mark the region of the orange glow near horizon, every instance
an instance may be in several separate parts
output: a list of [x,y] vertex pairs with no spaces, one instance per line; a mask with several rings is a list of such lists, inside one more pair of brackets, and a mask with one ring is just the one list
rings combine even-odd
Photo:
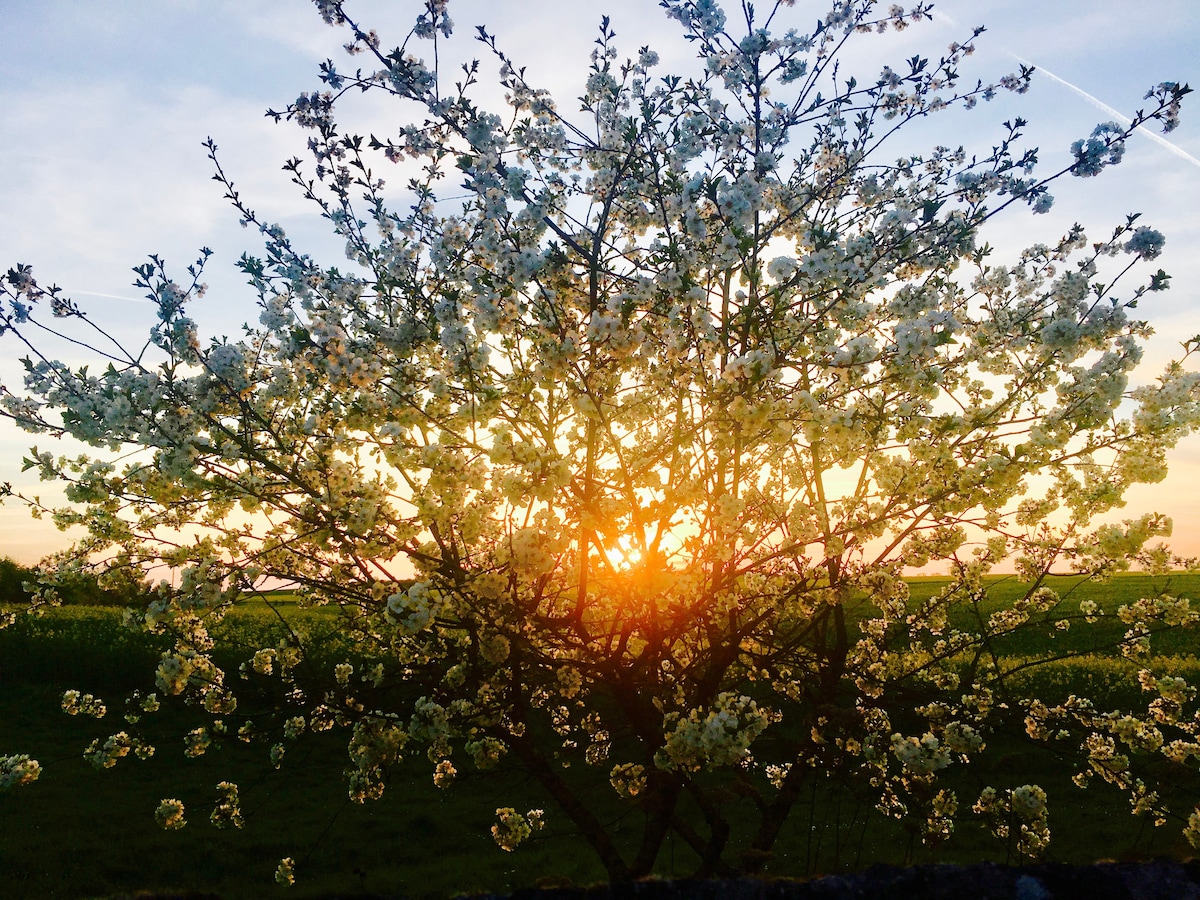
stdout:
[[[1127,493],[1125,506],[1114,510],[1098,521],[1116,522],[1152,511],[1160,512],[1174,519],[1174,533],[1167,542],[1175,552],[1185,556],[1200,557],[1200,520],[1195,499],[1200,483],[1200,438],[1187,439],[1170,460],[1171,471],[1163,483],[1134,485]],[[0,556],[8,556],[23,565],[33,565],[47,555],[64,549],[83,532],[74,529],[64,532],[58,529],[49,515],[35,520],[18,500],[10,499],[0,506]],[[645,564],[644,548],[655,540],[652,528],[641,542],[632,534],[620,535],[613,544],[605,539],[604,560],[617,572],[630,572]],[[676,560],[690,530],[687,524],[677,524],[661,536],[652,556],[666,561]],[[20,486],[30,494],[37,493],[50,506],[65,502],[58,485],[35,483]],[[1004,571],[1010,568],[1002,565],[996,570]]]

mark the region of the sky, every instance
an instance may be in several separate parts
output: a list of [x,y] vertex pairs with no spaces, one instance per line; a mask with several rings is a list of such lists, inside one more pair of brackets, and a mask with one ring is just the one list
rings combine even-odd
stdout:
[[[61,284],[78,303],[130,341],[143,339],[154,312],[131,285],[131,268],[157,253],[180,275],[205,245],[216,251],[205,276],[210,292],[193,311],[204,335],[238,333],[240,323],[257,318],[253,295],[233,265],[243,250],[256,250],[255,234],[242,229],[215,182],[201,142],[211,135],[220,148],[222,164],[249,204],[328,264],[336,264],[342,251],[280,168],[288,157],[305,154],[306,135],[262,115],[318,87],[317,66],[327,57],[353,68],[341,47],[348,34],[323,24],[311,2],[288,0],[0,0],[0,271],[27,262],[42,281]],[[994,81],[1024,60],[1041,68],[1029,93],[929,124],[928,143],[974,142],[986,152],[1004,118],[1023,116],[1032,143],[1041,147],[1046,171],[1069,160],[1068,147],[1099,123],[1139,108],[1147,88],[1164,81],[1200,83],[1200,4],[1192,0],[944,0],[935,5],[935,18],[886,44],[887,57],[866,38],[855,66],[866,76],[916,53],[936,56],[980,23],[988,27],[964,70],[968,80]],[[1156,328],[1142,375],[1149,381],[1182,340],[1200,332],[1200,100],[1184,106],[1182,125],[1164,141],[1136,136],[1123,163],[1096,179],[1075,179],[1052,189],[1058,201],[1049,216],[1003,218],[986,237],[1004,260],[1035,240],[1053,241],[1075,220],[1100,239],[1133,211],[1168,237],[1161,264],[1173,277],[1171,290],[1144,300],[1139,310]],[[566,112],[578,95],[601,13],[610,16],[624,55],[647,43],[660,54],[665,71],[691,53],[653,0],[449,0],[460,57],[480,55],[470,38],[474,25],[485,25],[533,82],[550,88]],[[1200,556],[1200,437],[1177,447],[1166,482],[1130,491],[1124,518],[1155,510],[1174,517],[1176,550]],[[67,538],[11,500],[0,508],[0,553],[28,563],[64,545]],[[52,499],[55,490],[21,471],[21,459],[31,445],[58,453],[70,449],[0,420],[0,480]],[[348,3],[349,11],[391,46],[401,42],[420,6],[411,0]],[[0,380],[19,387],[18,347],[0,338]],[[826,4],[799,0],[785,17],[807,30]],[[389,120],[385,105],[367,103],[361,114],[380,131]]]

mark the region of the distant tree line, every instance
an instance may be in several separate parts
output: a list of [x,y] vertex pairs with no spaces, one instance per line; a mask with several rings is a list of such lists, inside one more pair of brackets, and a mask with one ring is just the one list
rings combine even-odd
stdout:
[[[116,606],[144,605],[152,588],[144,577],[126,570],[120,571],[114,570],[105,574],[103,587],[97,574],[90,571],[77,569],[67,573],[58,572],[53,576],[53,587],[61,603],[77,605]],[[6,556],[0,559],[0,604],[28,603],[33,595],[32,587],[46,576],[38,566],[25,566]]]

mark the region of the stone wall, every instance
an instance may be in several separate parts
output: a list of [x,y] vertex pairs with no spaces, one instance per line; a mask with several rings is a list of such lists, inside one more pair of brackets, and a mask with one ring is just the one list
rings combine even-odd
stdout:
[[1200,900],[1200,861],[1186,862],[1163,860],[1146,863],[1102,863],[1085,867],[1051,863],[1012,868],[991,863],[966,866],[928,865],[905,868],[878,866],[859,873],[828,876],[804,882],[743,879],[720,881],[645,881],[619,886],[526,889],[507,896],[483,895],[474,900],[674,900],[906,900],[1146,900]]

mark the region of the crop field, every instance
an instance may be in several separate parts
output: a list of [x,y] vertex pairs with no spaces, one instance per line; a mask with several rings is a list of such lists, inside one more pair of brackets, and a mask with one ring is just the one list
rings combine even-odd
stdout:
[[[281,893],[271,879],[280,857],[295,858],[297,882],[288,897],[378,895],[440,897],[542,884],[587,884],[604,880],[604,871],[527,776],[514,764],[500,781],[474,778],[466,765],[451,790],[434,788],[429,763],[419,755],[394,772],[382,800],[360,806],[349,801],[339,771],[347,736],[340,730],[304,738],[293,744],[276,769],[262,744],[247,745],[232,737],[199,758],[185,758],[183,737],[202,717],[186,705],[168,703],[133,726],[123,720],[122,698],[132,690],[153,691],[153,670],[164,643],[121,627],[121,609],[68,605],[0,631],[0,754],[26,753],[42,762],[43,774],[36,784],[0,793],[0,877],[5,897],[103,897],[138,891],[210,892],[227,898]],[[1047,859],[1070,862],[1191,855],[1175,821],[1162,828],[1128,814],[1128,799],[1100,783],[1083,792],[1068,782],[1072,771],[1016,737],[996,735],[978,765],[952,767],[944,781],[969,805],[982,786],[1039,783],[1050,793],[1052,841]],[[870,796],[861,786],[829,779],[815,784],[766,870],[769,877],[805,877],[886,862],[1019,861],[966,814],[952,838],[934,852],[924,847],[900,824],[872,812]],[[1093,647],[1120,637],[1119,623],[1108,632],[1075,630],[1017,635],[1002,648],[1007,660],[1047,660],[1070,650],[1088,655],[1037,667],[1030,676],[1041,693],[1137,698],[1136,665]],[[246,603],[220,625],[218,660],[236,680],[237,666],[256,648],[277,642],[284,626],[305,631],[324,664],[353,656],[330,610],[302,610],[279,595]],[[1054,585],[1069,607],[1089,598],[1106,609],[1159,593],[1200,597],[1200,575],[1129,576],[1076,588],[1065,578]],[[488,832],[498,806],[545,806],[549,826],[512,854],[497,849]],[[98,772],[81,755],[91,741],[136,726],[158,751],[147,761],[128,757]],[[239,784],[246,821],[242,830],[219,830],[207,821],[220,780]],[[1156,639],[1176,672],[1200,683],[1195,635],[1179,632]],[[63,690],[74,688],[101,696],[110,707],[105,718],[69,717],[60,710]],[[1149,760],[1150,774],[1167,780],[1179,791],[1176,806],[1185,816],[1200,793],[1200,779],[1182,770],[1168,771]],[[154,823],[154,809],[167,796],[184,801],[188,827],[164,832]],[[696,861],[684,846],[669,846],[658,863],[661,876],[690,875]],[[1023,587],[1002,577],[989,586],[988,609],[1002,607]],[[610,795],[605,769],[584,769],[573,776]],[[911,584],[914,603],[941,589],[939,579],[915,579]]]

